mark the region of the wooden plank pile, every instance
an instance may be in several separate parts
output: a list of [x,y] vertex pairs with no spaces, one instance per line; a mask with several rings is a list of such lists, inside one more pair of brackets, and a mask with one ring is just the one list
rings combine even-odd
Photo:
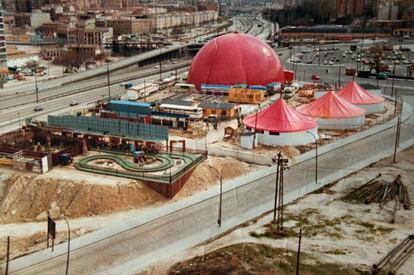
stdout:
[[354,201],[367,204],[372,203],[379,203],[383,204],[393,200],[397,200],[403,205],[404,209],[410,209],[411,204],[409,194],[406,186],[402,182],[401,175],[398,175],[395,180],[391,182],[380,180],[381,175],[380,173],[377,177],[369,181],[363,185],[349,193],[344,199],[350,201]]

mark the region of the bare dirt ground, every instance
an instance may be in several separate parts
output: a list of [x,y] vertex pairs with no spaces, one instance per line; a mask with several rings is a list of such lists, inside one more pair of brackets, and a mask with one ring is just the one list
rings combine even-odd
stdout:
[[[226,235],[209,243],[197,246],[169,260],[146,270],[143,274],[217,274],[221,272],[228,274],[244,274],[248,273],[259,274],[293,274],[295,261],[290,258],[297,249],[299,227],[303,231],[302,247],[305,257],[301,263],[307,274],[360,274],[355,272],[369,271],[372,265],[377,262],[409,235],[414,233],[414,209],[405,210],[401,207],[396,210],[394,201],[383,204],[364,204],[352,203],[343,199],[350,192],[381,173],[384,180],[392,180],[401,174],[403,183],[407,186],[411,199],[414,192],[414,146],[399,154],[398,163],[392,164],[392,158],[384,159],[352,175],[286,206],[285,211],[285,236],[280,237],[271,221],[273,214],[268,214],[243,225]],[[411,274],[414,267],[414,255],[398,270],[398,274]],[[309,260],[315,266],[320,266],[320,270],[308,270]],[[259,268],[271,264],[270,273]],[[246,248],[245,254],[239,252]],[[280,258],[281,254],[286,256]]]
[[253,171],[260,167],[260,166],[248,164],[229,157],[225,158],[220,158],[211,156],[205,161],[198,166],[197,166],[192,175],[185,185],[175,197],[174,199],[179,199],[185,197],[191,196],[197,192],[207,190],[210,186],[217,185],[219,180],[219,176],[218,172],[221,173],[223,180],[235,178],[246,174],[251,171]]
[[194,195],[195,193],[203,191],[218,183],[218,174],[211,166],[221,171],[224,180],[240,176],[258,167],[237,161],[231,158],[210,157],[197,167],[184,187],[172,200],[168,200],[139,181],[132,180],[83,172],[71,167],[56,167],[51,171],[42,175],[17,171],[4,167],[0,167],[0,262],[5,255],[6,237],[11,236],[13,249],[12,258],[45,248],[47,212],[53,218],[60,221],[57,225],[58,237],[56,243],[62,242],[66,239],[65,235],[59,236],[66,231],[66,226],[59,216],[63,214],[70,220],[73,238],[102,228],[116,222],[120,222],[139,212]]

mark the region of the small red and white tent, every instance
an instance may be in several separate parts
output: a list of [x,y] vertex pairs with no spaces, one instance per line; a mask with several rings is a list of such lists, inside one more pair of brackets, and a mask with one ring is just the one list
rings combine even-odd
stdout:
[[291,107],[282,99],[279,99],[268,107],[258,112],[247,117],[243,121],[243,123],[250,132],[256,130],[259,144],[268,145],[299,145],[314,142],[314,138],[312,135],[317,136],[317,124],[315,120],[298,112]]
[[319,129],[347,129],[358,128],[364,124],[365,116],[365,110],[350,103],[337,95],[331,90],[321,97],[308,104],[302,105],[296,108],[298,112],[317,119]]
[[341,88],[338,92],[337,90],[337,95],[343,98],[353,104],[365,109],[367,115],[368,114],[384,111],[385,108],[384,103],[385,99],[383,97],[372,94],[358,85],[355,81],[354,81]]

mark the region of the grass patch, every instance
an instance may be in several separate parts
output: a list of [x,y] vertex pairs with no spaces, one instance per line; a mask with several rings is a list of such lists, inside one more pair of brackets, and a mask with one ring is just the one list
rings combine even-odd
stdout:
[[[295,274],[296,268],[296,261],[297,255],[295,251],[271,247],[263,244],[243,243],[222,248],[212,252],[204,256],[199,256],[184,262],[177,263],[170,269],[169,274],[205,274],[209,275],[224,274],[275,274],[286,275]],[[362,274],[351,267],[328,263],[319,263],[312,255],[305,253],[301,253],[301,261],[300,268],[301,274],[314,275],[329,275],[346,274],[353,275]],[[343,253],[338,250],[332,253]]]

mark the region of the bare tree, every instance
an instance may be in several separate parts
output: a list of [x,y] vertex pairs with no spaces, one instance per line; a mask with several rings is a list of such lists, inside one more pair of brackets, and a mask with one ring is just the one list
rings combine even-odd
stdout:
[[381,71],[380,69],[382,65],[381,62],[384,58],[385,57],[383,47],[379,46],[380,45],[376,45],[372,47],[369,50],[372,57],[372,61],[373,65],[374,68],[377,73]]
[[25,63],[25,67],[32,71],[33,72],[34,72],[38,69],[39,65],[39,62],[35,60],[30,60]]
[[84,64],[87,58],[88,57],[84,54],[74,51],[69,51],[64,54],[54,59],[53,63],[55,64],[62,65],[66,67],[74,68],[78,68],[83,64]]

